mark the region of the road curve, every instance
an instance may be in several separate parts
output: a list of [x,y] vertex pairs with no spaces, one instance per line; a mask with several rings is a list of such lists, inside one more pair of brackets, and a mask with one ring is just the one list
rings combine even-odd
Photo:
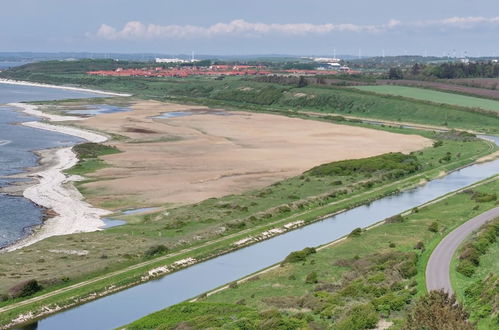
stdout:
[[499,207],[494,208],[475,217],[469,220],[451,232],[440,242],[431,255],[426,268],[426,285],[428,291],[438,290],[442,289],[449,294],[453,294],[450,277],[450,266],[452,258],[460,245],[470,234],[480,228],[481,226],[489,221],[499,217]]

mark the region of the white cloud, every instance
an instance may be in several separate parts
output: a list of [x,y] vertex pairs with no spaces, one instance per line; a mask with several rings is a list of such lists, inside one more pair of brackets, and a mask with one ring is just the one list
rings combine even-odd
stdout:
[[320,34],[335,32],[380,32],[389,28],[392,28],[401,23],[393,19],[386,24],[378,25],[336,24],[311,24],[307,23],[289,24],[281,24],[253,23],[240,19],[225,23],[219,23],[206,27],[190,25],[158,25],[152,24],[146,25],[138,21],[133,21],[126,23],[124,27],[120,30],[102,23],[97,33],[98,37],[112,40],[119,39],[142,39],[165,38],[187,38],[238,35],[247,36],[254,36],[274,33],[286,35],[297,35]]
[[499,17],[488,18],[484,17],[452,17],[438,20],[413,22],[403,22],[392,19],[385,24],[371,25],[347,24],[329,24],[291,23],[287,24],[267,23],[256,23],[248,22],[242,19],[234,20],[228,23],[217,23],[207,27],[192,25],[167,25],[145,24],[139,21],[130,21],[120,30],[105,24],[101,25],[97,33],[97,37],[110,40],[125,39],[148,39],[169,38],[174,39],[221,36],[258,36],[270,34],[276,34],[296,36],[304,36],[314,34],[325,34],[337,32],[379,33],[406,27],[417,28],[439,27],[446,28],[473,28],[483,26],[499,26]]
[[499,26],[499,17],[492,17],[490,18],[478,16],[471,16],[469,17],[453,17],[441,19],[440,20],[424,21],[415,23],[414,26],[421,27],[440,27],[455,28],[466,29],[485,26]]

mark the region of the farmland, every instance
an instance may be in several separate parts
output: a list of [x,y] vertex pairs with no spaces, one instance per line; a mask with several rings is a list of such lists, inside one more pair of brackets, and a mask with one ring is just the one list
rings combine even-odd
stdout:
[[418,87],[438,90],[444,92],[463,94],[480,97],[494,99],[499,99],[499,91],[495,87],[499,84],[499,79],[489,78],[483,78],[481,79],[454,79],[434,81],[412,80],[377,80],[376,84],[383,85],[398,85],[412,87]]
[[484,110],[495,111],[499,112],[499,101],[492,100],[468,96],[448,93],[419,88],[411,87],[388,85],[381,85],[379,86],[361,86],[355,87],[361,90],[382,94],[398,96],[442,104],[454,105],[456,106],[474,108],[479,108]]

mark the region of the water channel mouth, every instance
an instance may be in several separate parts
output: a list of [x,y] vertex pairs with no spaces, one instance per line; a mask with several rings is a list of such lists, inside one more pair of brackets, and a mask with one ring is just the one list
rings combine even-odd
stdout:
[[[151,313],[199,295],[220,286],[277,263],[284,259],[290,252],[328,243],[348,234],[357,227],[367,227],[384,219],[408,210],[451,192],[485,179],[499,173],[499,159],[491,162],[472,165],[453,172],[444,177],[432,180],[425,185],[377,200],[367,205],[363,205],[304,227],[192,266],[171,274],[87,303],[57,314],[49,316],[22,329],[73,329],[110,329],[127,324]],[[499,143],[499,137],[487,136],[485,138]]]

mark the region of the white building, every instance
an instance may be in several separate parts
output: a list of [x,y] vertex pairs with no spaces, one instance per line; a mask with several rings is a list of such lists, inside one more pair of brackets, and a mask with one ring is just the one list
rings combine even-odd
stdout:
[[155,62],[158,63],[185,63],[190,62],[190,61],[177,58],[155,58]]

